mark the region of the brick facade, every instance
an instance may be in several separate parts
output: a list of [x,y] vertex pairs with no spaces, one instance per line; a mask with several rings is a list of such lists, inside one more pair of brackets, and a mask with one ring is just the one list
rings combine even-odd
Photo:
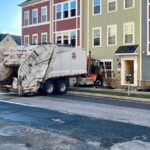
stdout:
[[[81,47],[80,39],[81,29],[80,24],[81,20],[80,15],[80,1],[82,0],[74,0],[70,1],[66,0],[53,0],[52,2],[47,0],[43,0],[40,2],[36,3],[36,1],[35,1],[32,3],[28,4],[28,2],[22,6],[22,44],[24,45],[26,35],[28,38],[29,36],[29,44],[33,44],[33,35],[38,35],[38,44],[42,43],[41,42],[41,34],[43,33],[47,33],[47,43],[50,43],[50,41],[54,43],[57,43],[56,37],[57,39],[57,34],[62,34],[62,40],[61,44],[63,44],[64,38],[63,33],[68,33],[68,44],[71,44],[72,40],[71,38],[76,38],[75,39],[75,46],[78,47],[80,46]],[[47,8],[47,22],[42,23],[41,20],[41,8],[46,6]],[[38,22],[37,24],[33,24],[32,11],[34,10],[37,9],[38,11]],[[61,19],[57,19],[56,15],[57,13],[56,9],[57,5],[61,5],[61,13],[62,17]],[[63,14],[64,4],[67,3],[68,9],[68,16],[67,18],[63,18]],[[25,20],[24,15],[25,17],[25,12],[29,12],[29,24],[27,25],[23,25],[25,24]],[[71,11],[72,7],[76,7],[74,16],[71,16]],[[75,34],[74,37],[73,37],[73,33]],[[73,5],[72,2],[75,2]],[[33,0],[29,1],[32,2],[32,1]],[[52,39],[49,38],[52,37]],[[51,6],[50,4],[51,2]]]
[[[47,43],[51,42],[50,41],[50,12],[51,14],[50,9],[50,5],[49,1],[44,1],[46,2],[42,2],[37,4],[33,4],[29,6],[25,7],[22,8],[22,43],[24,46],[24,38],[25,36],[29,36],[29,44],[32,44],[32,35],[37,34],[38,36],[38,44],[42,43],[41,42],[41,34],[43,33],[47,33]],[[32,21],[32,10],[33,10],[36,9],[38,10],[38,22],[37,24],[33,24]],[[47,7],[47,20],[46,22],[42,22],[41,19],[42,18],[41,14],[41,10],[43,7]],[[24,26],[24,14],[27,10],[29,13],[29,25]]]

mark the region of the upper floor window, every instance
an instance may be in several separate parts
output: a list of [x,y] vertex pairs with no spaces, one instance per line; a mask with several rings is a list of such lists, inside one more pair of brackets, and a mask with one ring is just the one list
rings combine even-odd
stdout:
[[56,6],[56,17],[57,19],[61,19],[61,10],[62,12],[61,4],[60,4]]
[[134,23],[125,23],[124,26],[124,44],[134,44]]
[[124,0],[124,9],[127,9],[134,8],[134,6],[135,0]]
[[107,7],[108,12],[113,12],[117,11],[117,0],[107,0],[107,5],[108,9]]
[[93,11],[94,15],[102,13],[101,12],[101,1],[103,0],[93,0],[93,7],[94,13]]
[[63,18],[68,18],[69,16],[69,3],[64,3],[63,6]]
[[76,1],[74,0],[72,1],[71,2],[71,16],[70,14],[71,17],[76,16]]
[[42,7],[41,10],[41,22],[46,22],[47,20],[47,7]]
[[43,44],[47,44],[47,33],[42,33],[41,36],[41,43]]
[[94,28],[93,31],[93,45],[94,47],[101,46],[101,28]]
[[115,25],[110,25],[112,26],[108,26],[107,29],[107,33],[108,37],[107,42],[108,40],[107,45],[111,46],[116,45],[117,41],[117,26]]
[[38,23],[38,9],[34,9],[33,11],[32,9],[32,23],[34,24]]
[[29,25],[29,11],[25,11],[24,14],[24,25]]

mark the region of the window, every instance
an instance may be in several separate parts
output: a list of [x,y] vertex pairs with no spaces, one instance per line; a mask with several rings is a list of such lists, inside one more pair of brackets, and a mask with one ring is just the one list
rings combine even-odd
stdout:
[[101,46],[101,28],[96,28],[94,29],[93,30],[93,45],[94,47],[99,46]]
[[69,36],[68,32],[64,32],[66,33],[63,33],[63,44],[65,45],[69,45]]
[[24,14],[24,25],[29,25],[29,11],[25,11]]
[[59,44],[57,45],[62,44],[62,34],[61,33],[57,33],[56,36],[56,43]]
[[76,31],[71,31],[70,36],[71,40],[70,38],[70,42],[71,46],[75,47],[76,45]]
[[47,44],[47,33],[42,33],[41,36],[41,43],[43,44]]
[[46,22],[47,20],[47,7],[42,7],[41,10],[41,22]]
[[37,24],[38,22],[38,11],[39,10],[36,9],[32,10],[32,22],[33,24]]
[[27,35],[28,36],[24,36],[24,45],[29,45],[29,36]]
[[93,3],[94,15],[102,13],[101,12],[101,1],[103,0],[93,0]]
[[56,19],[61,19],[61,13],[62,7],[61,9],[61,4],[60,4],[56,6]]
[[71,16],[70,14],[71,17],[76,16],[76,1],[74,0],[75,1],[71,1]]
[[117,11],[117,0],[107,0],[107,5],[108,9],[107,7],[108,11],[109,12],[113,12]]
[[68,18],[69,16],[69,4],[68,3],[64,3],[63,6],[63,18]]
[[108,26],[107,29],[107,33],[108,37],[107,41],[107,45],[111,46],[112,45],[116,45],[117,43],[117,26],[115,25],[110,25],[112,26]]
[[76,31],[65,31],[67,32],[62,31],[64,32],[60,32],[56,34],[56,43],[58,44],[71,45],[73,47],[77,46],[76,45],[77,38],[76,35]]
[[124,44],[134,44],[134,23],[125,23],[124,26]]
[[38,44],[38,35],[37,34],[33,34],[32,37],[32,44]]
[[124,9],[127,9],[134,8],[134,6],[135,0],[124,0]]
[[112,71],[113,73],[113,61],[111,60],[101,60],[101,62],[103,62],[105,74],[105,78],[108,79],[112,79],[113,76]]

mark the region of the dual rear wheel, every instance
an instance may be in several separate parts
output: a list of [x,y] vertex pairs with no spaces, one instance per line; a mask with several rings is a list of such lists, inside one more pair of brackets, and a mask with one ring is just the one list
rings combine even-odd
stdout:
[[51,95],[57,93],[58,94],[62,94],[66,93],[66,91],[68,87],[66,80],[60,79],[59,79],[55,81],[53,80],[47,80],[44,85],[43,87],[43,91],[45,95]]

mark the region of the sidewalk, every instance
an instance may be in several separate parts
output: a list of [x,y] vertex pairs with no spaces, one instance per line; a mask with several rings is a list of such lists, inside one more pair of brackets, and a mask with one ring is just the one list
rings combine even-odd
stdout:
[[74,87],[70,88],[68,93],[70,94],[86,96],[91,96],[107,98],[123,100],[134,101],[150,103],[150,92],[141,91],[137,91],[135,90],[129,91],[129,95],[128,96],[128,91],[123,89],[107,89],[103,88],[87,87]]

